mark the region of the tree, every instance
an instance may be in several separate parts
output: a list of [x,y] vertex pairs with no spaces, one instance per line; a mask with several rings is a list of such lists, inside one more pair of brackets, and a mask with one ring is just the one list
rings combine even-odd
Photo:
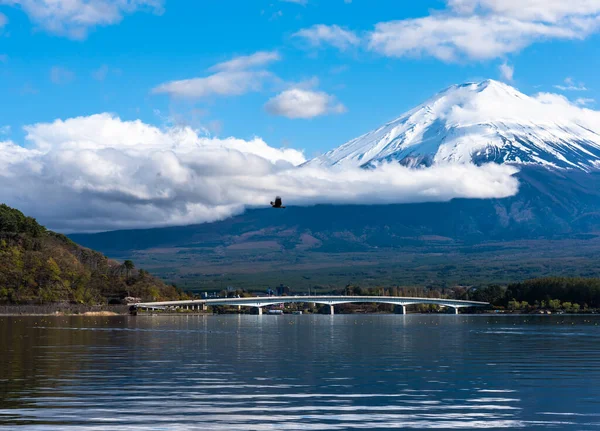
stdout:
[[505,295],[505,290],[500,286],[496,285],[492,285],[487,287],[474,289],[470,292],[470,296],[472,300],[477,301],[483,302],[487,302],[493,305],[501,305],[504,303]]
[[549,308],[553,310],[556,310],[561,308],[561,304],[560,300],[554,299],[555,300],[550,300],[548,303]]
[[131,273],[135,268],[135,267],[134,263],[130,260],[125,260],[123,264],[124,268],[125,266],[127,278],[129,278]]

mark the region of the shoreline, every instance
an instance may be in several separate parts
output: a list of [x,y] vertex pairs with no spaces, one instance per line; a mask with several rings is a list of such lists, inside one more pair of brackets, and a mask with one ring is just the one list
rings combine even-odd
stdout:
[[[56,304],[0,305],[0,317],[23,317],[27,316],[64,317],[69,316],[102,317],[131,316],[129,305],[91,305],[55,303]],[[588,316],[599,315],[598,310],[590,310],[586,312],[569,313],[563,311],[549,313],[541,310],[533,310],[526,312],[516,311],[487,311],[462,314],[466,315],[499,316],[548,316],[584,315]],[[136,316],[195,316],[216,315],[220,316],[235,315],[253,315],[249,313],[238,313],[234,312],[222,313],[194,310],[166,311],[138,312]],[[392,312],[373,312],[369,313],[359,312],[339,312],[335,315],[385,315],[396,314]],[[443,315],[447,313],[420,313],[416,312],[407,314],[424,315]],[[303,315],[318,315],[322,313],[308,313]],[[293,315],[293,313],[284,313],[284,315]]]
[[59,304],[27,305],[0,305],[0,316],[91,316],[105,317],[110,316],[129,315],[129,306],[125,305],[108,305],[92,306],[77,304]]

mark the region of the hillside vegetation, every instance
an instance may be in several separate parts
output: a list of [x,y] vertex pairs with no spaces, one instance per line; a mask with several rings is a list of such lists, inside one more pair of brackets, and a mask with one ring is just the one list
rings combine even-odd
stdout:
[[15,304],[67,302],[85,304],[103,304],[122,301],[126,297],[135,297],[144,300],[156,300],[179,299],[185,296],[180,290],[159,280],[143,270],[136,270],[134,263],[128,260],[121,264],[108,258],[101,253],[80,246],[65,236],[51,231],[40,225],[34,218],[28,217],[16,209],[0,204],[0,303],[11,303]]

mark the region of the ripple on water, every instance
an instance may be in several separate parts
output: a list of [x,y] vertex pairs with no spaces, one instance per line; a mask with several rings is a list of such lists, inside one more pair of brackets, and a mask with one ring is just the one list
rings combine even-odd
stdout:
[[195,316],[144,319],[72,320],[45,318],[41,320],[0,318],[0,340],[11,348],[0,355],[0,429],[57,430],[245,430],[448,429],[588,429],[600,427],[600,390],[594,382],[600,381],[600,345],[595,325],[585,320],[563,328],[554,317],[524,321],[483,317],[450,319],[445,316],[310,316],[282,317],[235,316],[210,318]]

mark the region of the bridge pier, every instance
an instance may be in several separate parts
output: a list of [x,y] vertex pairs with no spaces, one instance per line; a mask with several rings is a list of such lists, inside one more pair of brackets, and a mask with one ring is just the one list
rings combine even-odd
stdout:
[[395,308],[395,314],[406,315],[407,313],[406,306],[404,305],[396,305]]
[[334,305],[329,305],[329,313],[327,314],[333,315],[335,314]]
[[455,307],[449,307],[450,309],[450,314],[458,315],[459,313],[459,308]]
[[262,315],[263,313],[262,307],[256,307],[257,309],[257,313],[258,315]]
[[208,307],[206,303],[203,303],[201,307],[202,311],[207,311],[208,309]]

